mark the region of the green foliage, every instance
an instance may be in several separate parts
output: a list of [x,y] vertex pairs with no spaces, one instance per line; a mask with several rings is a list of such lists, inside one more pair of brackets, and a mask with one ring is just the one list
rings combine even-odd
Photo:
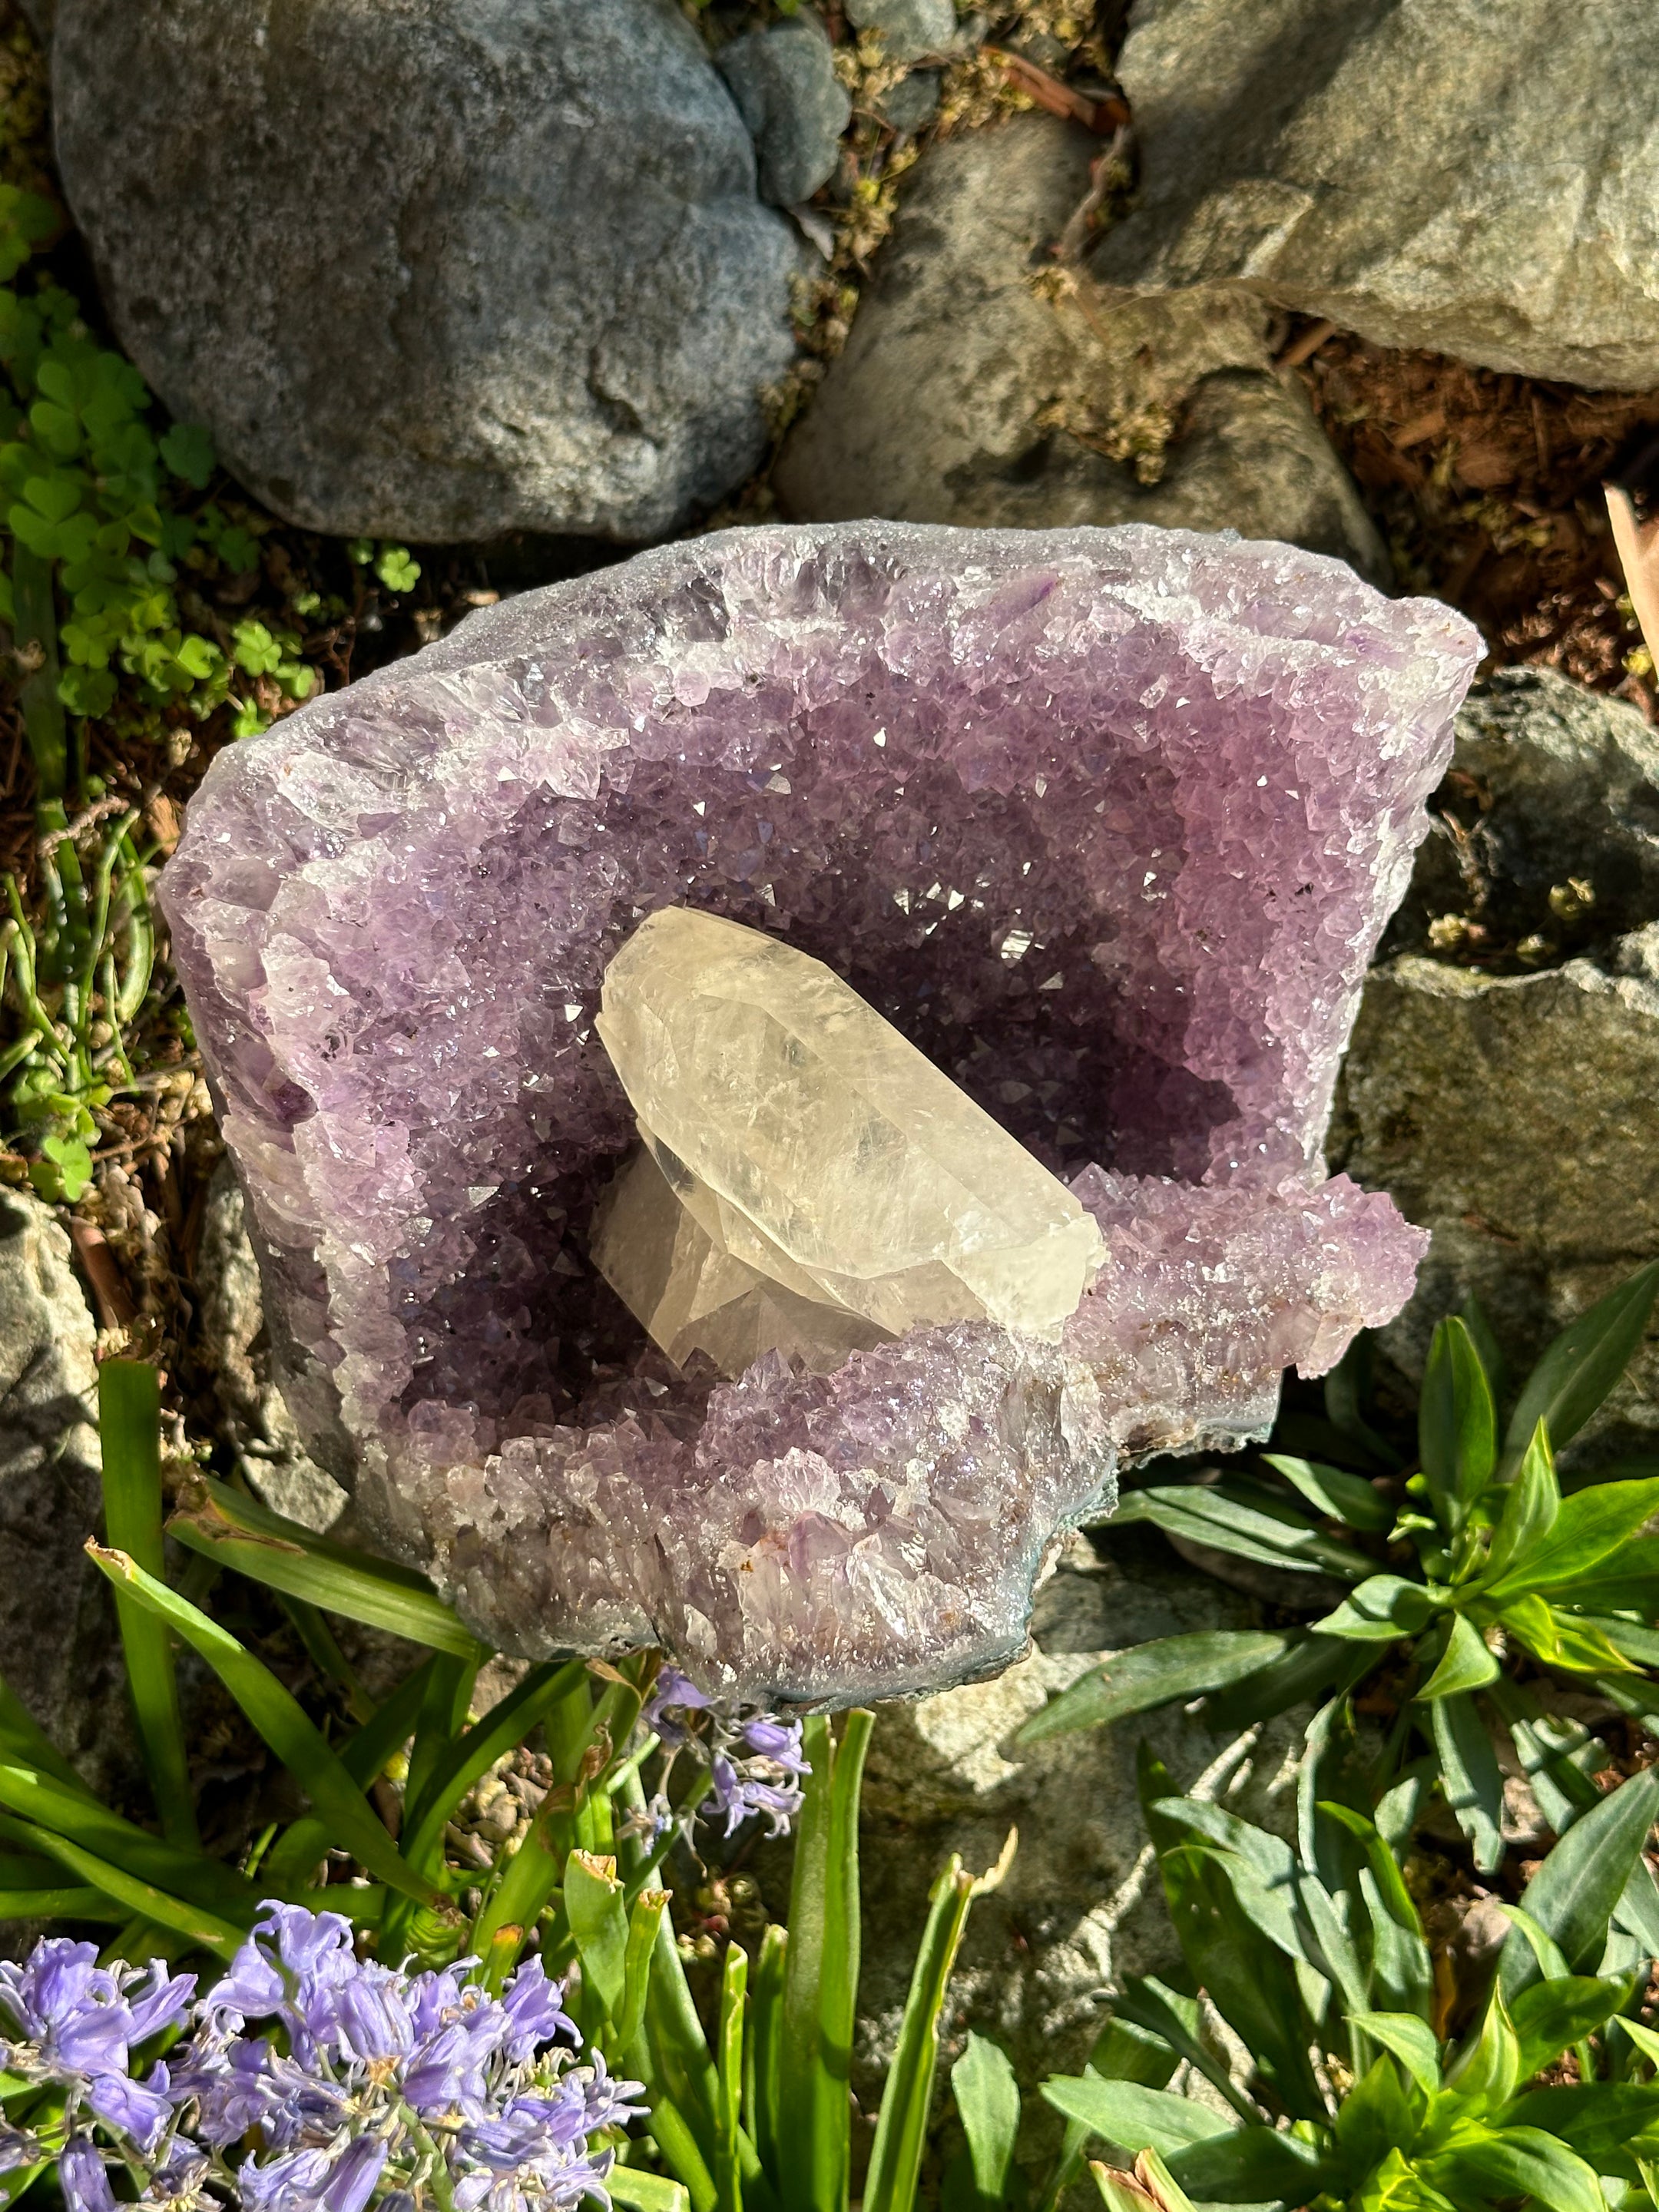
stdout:
[[[1659,2147],[1659,2037],[1638,2019],[1651,1954],[1608,1924],[1638,1867],[1659,1797],[1659,1777],[1644,1772],[1597,1802],[1540,1866],[1467,2033],[1447,2038],[1420,1920],[1385,1837],[1366,1815],[1317,1791],[1350,1770],[1354,1749],[1344,1727],[1312,1746],[1302,1797],[1301,1850],[1206,1800],[1170,1796],[1164,1770],[1143,1749],[1139,1784],[1170,1910],[1194,1995],[1134,1978],[1112,1996],[1116,2017],[1082,2075],[1050,2080],[1042,2094],[1075,2130],[1137,2163],[1134,2177],[1109,2169],[1097,2175],[1111,2212],[1199,2203],[1371,2212],[1464,2212],[1522,2201],[1556,2212],[1652,2212]],[[1253,2055],[1253,2072],[1239,2084],[1202,2028],[1199,1992]],[[1182,2060],[1218,2089],[1230,2111],[1171,2092],[1165,2085]],[[1285,2065],[1285,2053],[1313,2054],[1316,2066]]]
[[60,228],[51,203],[8,185],[0,188],[0,615],[11,634],[21,718],[36,775],[40,905],[27,912],[21,886],[7,878],[0,928],[0,996],[15,1019],[9,1042],[0,1043],[0,1134],[27,1158],[33,1187],[49,1200],[74,1202],[88,1187],[102,1110],[139,1084],[131,1035],[152,989],[155,945],[138,809],[116,806],[88,767],[88,722],[114,721],[124,732],[156,738],[181,716],[198,720],[228,707],[234,735],[252,735],[269,726],[269,687],[297,702],[315,685],[297,633],[250,617],[221,626],[189,586],[252,574],[259,568],[257,517],[206,495],[216,472],[210,439],[198,425],[155,426],[149,394],[133,365],[94,340],[70,293],[27,265]]
[[[1562,1834],[1598,1799],[1593,1775],[1610,1762],[1606,1746],[1554,1708],[1555,1685],[1594,1688],[1622,1711],[1642,1716],[1659,1710],[1659,1640],[1650,1626],[1659,1606],[1659,1540],[1639,1533],[1659,1514],[1659,1472],[1609,1468],[1564,1497],[1552,1447],[1575,1436],[1607,1396],[1641,1339],[1659,1291],[1658,1263],[1644,1269],[1576,1321],[1549,1348],[1520,1389],[1500,1439],[1488,1334],[1479,1314],[1443,1321],[1435,1334],[1420,1396],[1415,1459],[1395,1449],[1364,1414],[1352,1362],[1330,1381],[1325,1461],[1269,1451],[1256,1471],[1204,1485],[1158,1485],[1128,1494],[1116,1515],[1285,1571],[1337,1577],[1349,1587],[1342,1601],[1304,1630],[1176,1636],[1124,1652],[1058,1696],[1021,1731],[1026,1741],[1201,1695],[1213,1725],[1235,1727],[1266,1718],[1310,1697],[1338,1701],[1367,1681],[1400,1715],[1367,1781],[1370,1802],[1381,1801],[1425,1753],[1482,1872],[1501,1861],[1502,1781],[1492,1734],[1506,1731],[1549,1823]],[[1643,1868],[1621,1914],[1659,1921],[1659,1889]]]

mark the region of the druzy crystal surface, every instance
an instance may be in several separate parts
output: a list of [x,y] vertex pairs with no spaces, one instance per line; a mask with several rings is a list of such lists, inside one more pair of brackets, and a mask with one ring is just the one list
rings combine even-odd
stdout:
[[[1425,1242],[1385,1198],[1322,1175],[1320,1138],[1365,965],[1405,880],[1479,646],[1471,628],[1438,603],[1386,600],[1336,562],[1277,545],[1148,530],[975,532],[873,524],[738,531],[673,545],[473,616],[449,639],[219,754],[161,888],[194,1023],[252,1207],[285,1392],[314,1451],[356,1489],[368,1533],[428,1570],[489,1641],[523,1654],[657,1639],[707,1687],[824,1701],[926,1687],[996,1665],[1021,1649],[1033,1579],[1058,1529],[1110,1508],[1115,1466],[1139,1453],[1234,1443],[1269,1420],[1285,1364],[1316,1373],[1405,1300]],[[694,907],[766,932],[829,966],[1073,1192],[1103,1231],[1109,1258],[1054,1345],[974,1318],[913,1328],[818,1374],[775,1353],[730,1381],[696,1358],[678,1373],[592,1267],[591,1211],[636,1136],[633,1110],[593,1028],[606,965],[649,914]]]
[[[1056,1343],[1105,1255],[1100,1229],[1073,1194],[1010,1134],[825,965],[766,933],[699,910],[670,907],[649,915],[612,960],[604,980],[597,1030],[638,1118],[642,1139],[678,1199],[710,1242],[757,1279],[829,1309],[830,1345],[846,1336],[836,1316],[850,1313],[890,1339],[926,1323],[988,1318],[1006,1328]],[[652,1324],[606,1260],[626,1270],[623,1218],[614,1212],[592,1249],[598,1265],[649,1329]]]

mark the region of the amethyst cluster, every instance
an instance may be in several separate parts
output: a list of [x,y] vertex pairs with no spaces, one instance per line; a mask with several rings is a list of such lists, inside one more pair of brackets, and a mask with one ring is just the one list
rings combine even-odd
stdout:
[[[219,756],[162,885],[179,969],[255,1224],[285,1392],[316,1455],[354,1486],[375,1539],[427,1568],[489,1642],[526,1655],[657,1641],[711,1689],[759,1700],[830,1701],[919,1689],[996,1666],[1021,1648],[1033,1578],[1060,1528],[1109,1509],[1126,1457],[1234,1444],[1263,1430],[1285,1364],[1316,1374],[1407,1298],[1424,1242],[1387,1200],[1322,1174],[1320,1139],[1365,967],[1407,876],[1479,641],[1443,605],[1384,599],[1337,562],[1284,547],[1146,529],[985,532],[873,524],[738,531],[673,545],[472,617],[449,639]],[[775,933],[832,967],[1071,1187],[1103,1227],[1110,1257],[1056,1346],[975,1322],[923,1328],[818,1376],[769,1358],[732,1382],[665,1361],[588,1263],[592,1205],[635,1135],[632,1113],[592,1027],[605,965],[645,915],[678,902]]]

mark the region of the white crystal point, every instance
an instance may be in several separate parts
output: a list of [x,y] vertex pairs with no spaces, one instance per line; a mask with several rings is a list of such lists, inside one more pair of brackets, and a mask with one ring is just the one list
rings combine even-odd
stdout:
[[801,1300],[837,1308],[894,1338],[917,1325],[979,1318],[1054,1343],[1105,1259],[1104,1239],[1079,1202],[1022,1146],[826,966],[763,933],[688,908],[665,908],[643,921],[606,969],[597,1027],[659,1168],[712,1249]]
[[812,1372],[833,1372],[852,1352],[890,1340],[887,1333],[868,1320],[818,1297],[805,1297],[751,1268],[715,1241],[676,1193],[650,1149],[641,1146],[605,1192],[596,1209],[589,1247],[592,1262],[669,1358],[680,1366],[700,1349],[727,1376],[738,1376],[770,1350],[797,1357]]

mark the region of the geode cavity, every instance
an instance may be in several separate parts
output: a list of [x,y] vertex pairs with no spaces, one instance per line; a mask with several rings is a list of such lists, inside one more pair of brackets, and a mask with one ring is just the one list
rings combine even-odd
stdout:
[[[180,972],[256,1225],[287,1395],[314,1452],[354,1487],[377,1540],[428,1568],[486,1639],[523,1654],[659,1641],[705,1684],[770,1698],[842,1699],[933,1686],[999,1663],[1020,1649],[1033,1578],[1058,1529],[1109,1507],[1121,1457],[1238,1443],[1270,1420],[1283,1367],[1318,1373],[1406,1299],[1425,1241],[1383,1197],[1323,1176],[1318,1146],[1364,968],[1405,881],[1479,647],[1469,625],[1437,602],[1385,600],[1337,562],[1279,546],[1146,530],[977,532],[876,525],[735,532],[676,544],[472,617],[448,640],[218,756],[162,887]],[[633,1114],[592,1029],[605,967],[645,914],[688,903],[776,933],[833,968],[1076,1192],[1106,1235],[1109,1261],[1055,1346],[975,1320],[916,1328],[818,1376],[769,1358],[733,1382],[668,1364],[590,1266],[585,1240],[593,1199],[635,1135]]]

